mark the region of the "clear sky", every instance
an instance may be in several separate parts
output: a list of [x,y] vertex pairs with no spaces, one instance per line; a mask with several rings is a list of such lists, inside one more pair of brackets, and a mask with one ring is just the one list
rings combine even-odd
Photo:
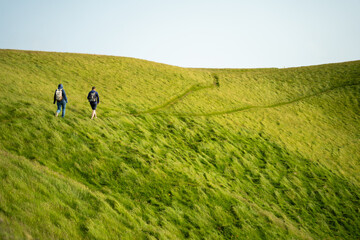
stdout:
[[360,0],[154,0],[0,0],[0,49],[16,49],[99,54],[134,57],[184,67],[250,68],[265,67],[289,67],[355,60],[360,60]]

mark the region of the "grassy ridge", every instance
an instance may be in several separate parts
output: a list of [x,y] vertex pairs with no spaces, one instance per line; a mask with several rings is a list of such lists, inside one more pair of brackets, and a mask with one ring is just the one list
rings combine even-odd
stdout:
[[[0,87],[5,95],[0,100],[0,177],[0,238],[9,239],[120,239],[203,239],[324,239],[331,238],[356,239],[360,237],[359,191],[359,130],[360,62],[356,62],[290,69],[264,69],[244,70],[184,69],[140,60],[105,56],[0,50]],[[69,100],[66,119],[54,118],[53,92],[59,82],[64,84]],[[97,86],[101,99],[98,112],[99,118],[94,121],[89,120],[90,110],[85,98],[92,85]],[[248,106],[271,106],[231,114],[208,116],[189,116],[227,111]],[[291,104],[276,106],[271,104],[291,101]]]

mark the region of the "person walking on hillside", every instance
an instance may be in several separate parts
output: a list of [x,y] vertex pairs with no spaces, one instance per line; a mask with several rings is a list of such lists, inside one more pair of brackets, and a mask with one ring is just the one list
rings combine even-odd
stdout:
[[65,115],[66,104],[68,101],[65,91],[62,84],[59,84],[58,87],[59,88],[55,90],[54,99],[54,105],[56,101],[57,103],[57,111],[55,115],[57,117],[61,110],[62,107],[62,117],[66,116]]
[[93,110],[92,113],[91,119],[95,118],[93,117],[97,118],[96,112],[97,104],[99,104],[100,100],[99,99],[99,95],[97,91],[96,93],[96,88],[94,87],[92,87],[92,89],[89,93],[87,98],[90,103],[92,110]]

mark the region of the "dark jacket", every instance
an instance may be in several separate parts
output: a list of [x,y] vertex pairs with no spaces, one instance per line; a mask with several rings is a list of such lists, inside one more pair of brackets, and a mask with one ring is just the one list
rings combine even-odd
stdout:
[[[63,90],[63,86],[64,85],[60,84],[57,86],[59,87],[57,88],[62,90],[62,94],[63,100],[61,101],[65,101],[67,103],[68,102],[66,94],[64,88]],[[56,101],[56,91],[55,89],[54,98],[54,105]]]
[[90,95],[95,92],[96,99],[97,99],[96,103],[99,103],[100,102],[99,97],[99,96],[98,92],[97,92],[93,90],[89,92],[87,99],[90,101]]

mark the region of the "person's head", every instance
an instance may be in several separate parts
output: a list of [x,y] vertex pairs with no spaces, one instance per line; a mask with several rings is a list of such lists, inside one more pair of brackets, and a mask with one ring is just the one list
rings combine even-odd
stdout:
[[63,87],[64,86],[60,83],[58,86],[58,89],[62,89]]
[[93,85],[92,90],[96,90],[95,85],[94,87]]

